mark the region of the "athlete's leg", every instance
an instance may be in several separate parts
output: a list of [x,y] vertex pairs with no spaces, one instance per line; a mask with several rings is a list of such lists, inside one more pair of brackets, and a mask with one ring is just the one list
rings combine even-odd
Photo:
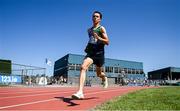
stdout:
[[105,82],[105,73],[103,71],[102,67],[96,66],[96,72],[97,76],[101,78],[103,82],[104,80]]
[[108,79],[102,69],[102,67],[100,67],[96,66],[96,70],[97,76],[101,78],[102,80],[102,84],[104,88],[107,88],[108,86]]
[[88,68],[93,62],[94,61],[90,58],[88,57],[86,58],[85,58],[82,65],[81,66],[80,74],[79,87],[79,91],[77,92],[83,93],[84,81],[85,83],[86,76],[86,72]]

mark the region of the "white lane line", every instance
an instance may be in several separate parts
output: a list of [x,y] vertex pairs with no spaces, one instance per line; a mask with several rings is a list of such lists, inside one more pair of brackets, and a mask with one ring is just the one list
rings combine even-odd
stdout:
[[[20,96],[11,96],[5,97],[1,97],[0,100],[10,98],[15,98],[28,97],[38,96],[43,95],[47,95],[60,93],[64,93],[75,92],[75,90],[65,91],[67,92],[61,92],[61,90],[57,91],[54,92],[54,90],[52,93],[38,94],[33,94]],[[89,90],[90,92],[90,89]]]
[[8,106],[0,107],[0,109],[4,109],[9,108],[21,106],[35,104],[45,102],[56,100],[58,100],[54,98],[52,99],[44,100],[40,101],[30,102],[21,104],[13,105]]
[[124,89],[118,90],[120,89],[115,89],[113,90],[107,90],[98,92],[94,92],[85,94],[83,95],[89,95],[101,93],[106,92],[115,91],[119,90],[117,91],[128,90],[130,89]]
[[49,93],[41,94],[35,94],[27,95],[19,96],[5,97],[1,97],[0,100],[3,99],[11,98],[15,98],[28,97],[36,96],[43,95],[48,95],[60,93],[60,94],[64,93],[75,92],[73,91],[62,92],[58,91],[58,92]]
[[[26,94],[26,93],[41,93],[41,92],[50,92],[50,91],[43,91],[43,90],[40,90],[40,91],[35,91],[33,90],[33,91],[30,91],[28,92],[26,91],[26,92],[4,92],[2,93],[0,92],[0,94]],[[60,90],[53,90],[53,91],[60,91]],[[52,92],[52,91],[51,92]]]
[[[54,91],[51,93],[47,93],[43,94],[45,93],[41,94],[32,94],[20,96],[11,96],[5,97],[1,97],[0,100],[5,99],[11,98],[15,98],[28,97],[38,96],[43,95],[47,95],[60,93],[64,93],[75,92],[75,90],[65,91],[67,92],[61,92],[61,90],[55,92]],[[91,91],[90,88],[89,91]]]
[[[57,100],[59,99],[52,98],[54,99],[50,99],[39,101],[31,102],[20,104],[12,105],[0,107],[0,109],[5,109],[15,107],[21,106],[34,104],[41,103],[49,101]],[[111,90],[101,91],[97,92],[87,93],[84,95],[89,95],[101,93],[106,92],[120,91],[123,89],[119,90],[120,89],[114,89],[116,90]],[[126,90],[127,90],[127,89],[126,88]],[[68,93],[68,92],[67,91],[67,93]],[[69,93],[70,93],[70,92],[69,91]]]

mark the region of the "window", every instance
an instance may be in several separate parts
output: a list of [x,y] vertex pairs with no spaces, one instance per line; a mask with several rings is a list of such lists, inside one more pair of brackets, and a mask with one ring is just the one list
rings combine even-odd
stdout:
[[140,74],[144,74],[143,70],[140,70]]
[[114,73],[118,73],[118,67],[114,67]]
[[75,64],[69,64],[68,67],[69,70],[75,70]]
[[140,70],[138,69],[136,69],[136,74],[140,74]]
[[128,73],[128,69],[126,68],[124,68],[125,73],[127,74]]
[[135,71],[137,70],[133,69],[132,70],[132,74],[133,74],[137,73]]
[[106,67],[105,68],[105,72],[109,73],[113,73],[113,67],[108,66]]
[[105,72],[108,72],[108,67],[106,65],[105,70]]
[[110,68],[109,72],[112,73],[113,73],[113,67],[108,67]]
[[88,71],[93,71],[93,65],[89,65],[91,66],[88,68]]
[[128,74],[131,74],[133,72],[131,70],[133,69],[129,68],[128,67],[128,72],[127,70]]
[[78,72],[81,68],[81,64],[76,64],[76,69]]
[[125,70],[119,67],[118,68],[118,73],[122,73],[121,72]]

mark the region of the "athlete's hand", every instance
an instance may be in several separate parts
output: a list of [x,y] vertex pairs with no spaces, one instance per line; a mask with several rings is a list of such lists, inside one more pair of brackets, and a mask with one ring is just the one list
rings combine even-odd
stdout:
[[99,37],[97,33],[93,32],[93,37],[96,37],[94,38],[99,39]]

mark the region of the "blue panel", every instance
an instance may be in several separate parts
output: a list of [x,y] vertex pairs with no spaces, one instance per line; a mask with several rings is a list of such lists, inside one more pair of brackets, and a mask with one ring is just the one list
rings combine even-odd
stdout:
[[85,56],[72,54],[69,54],[69,58],[68,62],[70,63],[77,64],[82,64],[83,60]]
[[[67,54],[67,55],[63,57],[57,61],[55,62],[54,73],[56,75],[63,73],[67,73],[69,74],[67,75],[71,77],[75,76],[79,76],[80,72],[80,71],[69,70],[69,71],[66,69],[68,72],[64,71],[64,72],[62,70],[58,72],[56,70],[66,67],[67,67],[68,63],[73,64],[82,64],[83,60],[85,56],[81,55],[73,54]],[[113,59],[105,58],[105,62],[104,66],[115,67],[124,68],[128,68],[134,70],[134,69],[139,70],[143,70],[143,63],[141,62],[130,61],[122,60]],[[107,73],[105,74],[109,77],[116,77],[119,75],[116,73]],[[94,76],[97,74],[94,72],[89,71],[87,74],[89,76]]]
[[22,81],[22,80],[21,76],[12,76],[0,75],[0,83],[8,83],[12,82],[17,83],[21,83]]
[[68,76],[71,77],[79,77],[80,71],[69,70],[68,72]]
[[[119,67],[126,68],[139,69],[143,69],[143,63],[141,62],[137,62],[131,61],[121,60],[113,59],[105,58],[105,62],[104,66],[108,66]],[[82,64],[83,60],[85,56],[81,55],[71,54],[69,54],[69,58],[68,61],[69,63],[78,64]]]
[[105,66],[112,66],[117,67],[128,68],[139,69],[143,69],[143,63],[141,62],[128,61],[122,60],[111,59],[107,58],[105,61]]
[[130,79],[144,79],[145,78],[143,74],[128,74],[127,78],[128,77]]
[[176,73],[180,72],[180,68],[176,67],[172,67],[171,70],[173,72],[178,72]]

